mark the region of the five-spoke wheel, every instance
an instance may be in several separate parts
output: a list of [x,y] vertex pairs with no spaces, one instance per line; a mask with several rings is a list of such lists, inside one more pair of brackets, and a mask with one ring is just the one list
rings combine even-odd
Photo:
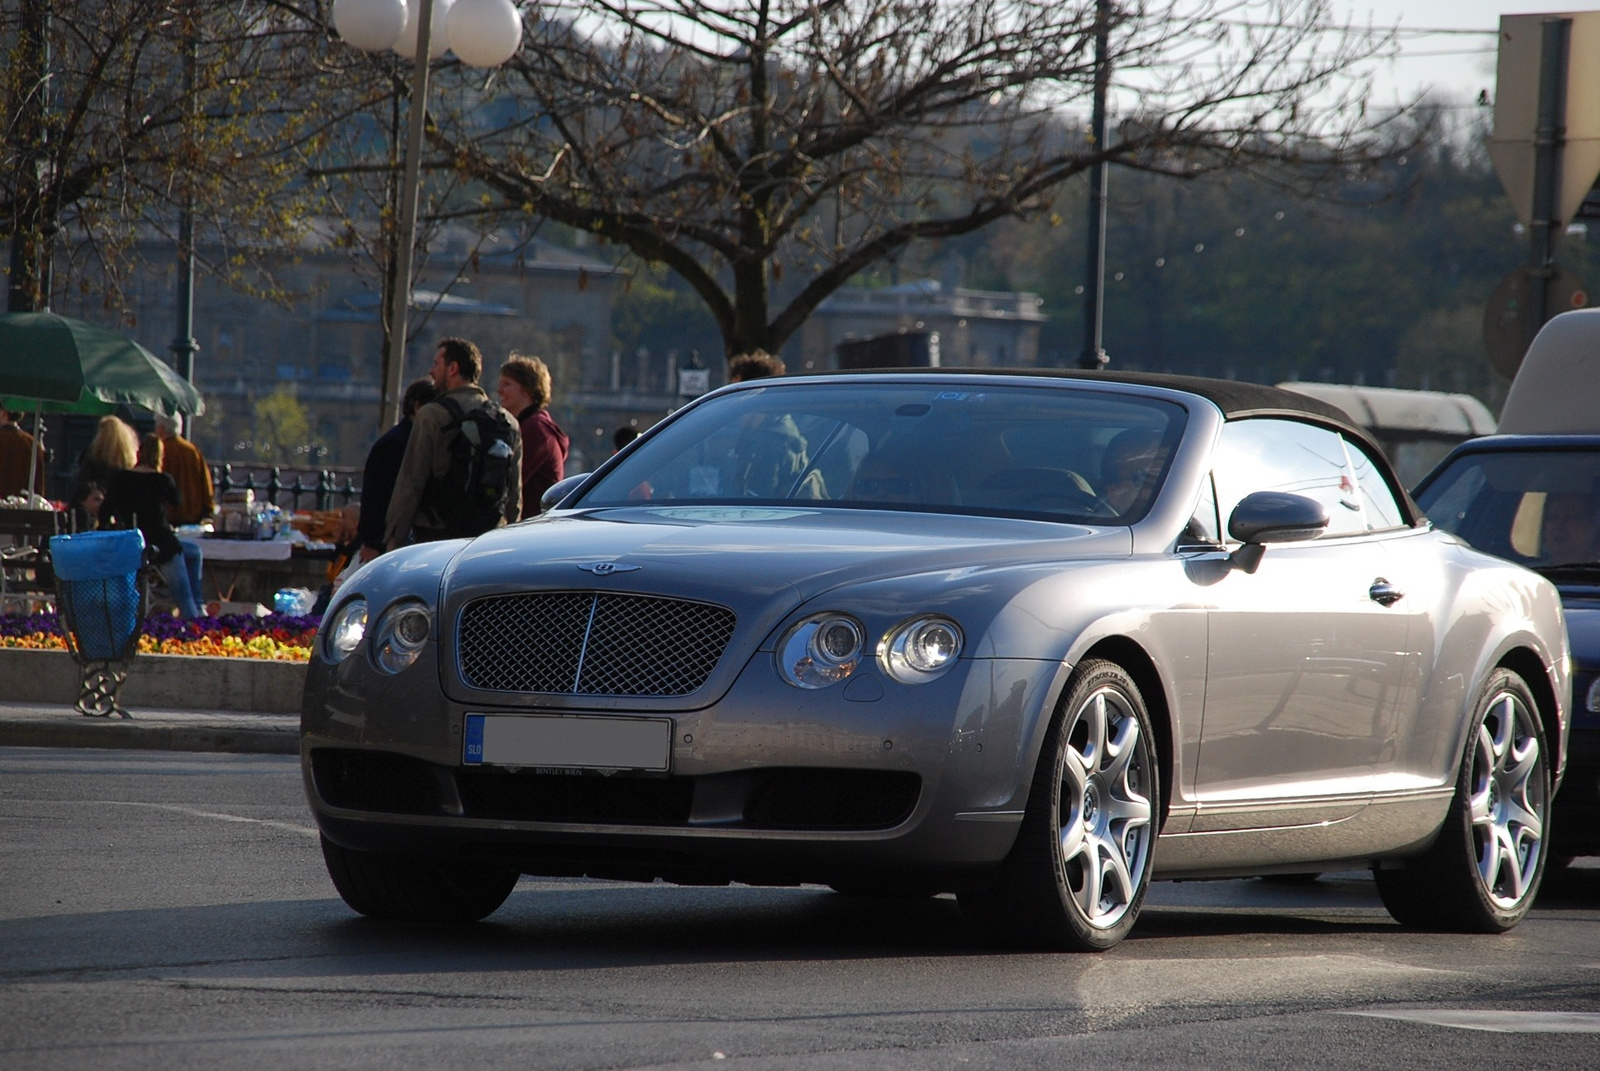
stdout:
[[1476,712],[1460,770],[1455,800],[1432,850],[1400,869],[1378,869],[1376,877],[1384,903],[1398,921],[1418,929],[1497,933],[1511,928],[1527,913],[1537,891],[1546,862],[1545,833],[1549,814],[1550,778],[1545,740],[1535,701],[1521,677],[1502,668],[1490,676]]
[[1033,781],[1028,805],[1015,847],[992,886],[962,895],[963,908],[1009,937],[1035,946],[1086,951],[1106,950],[1124,937],[1137,917],[1148,884],[1159,813],[1159,782],[1151,723],[1138,686],[1119,665],[1091,659],[1078,667],[1053,721]]

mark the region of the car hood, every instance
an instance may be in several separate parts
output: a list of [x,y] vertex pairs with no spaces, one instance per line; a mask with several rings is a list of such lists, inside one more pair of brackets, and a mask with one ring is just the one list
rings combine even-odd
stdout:
[[[939,588],[947,598],[979,589],[1003,600],[998,579],[1008,567],[1037,563],[1128,557],[1133,543],[1129,529],[1074,526],[1028,520],[832,509],[723,508],[651,506],[557,514],[490,532],[463,546],[444,571],[442,589],[443,619],[454,622],[476,599],[515,592],[588,591],[670,598],[718,605],[734,611],[733,632],[712,676],[691,695],[669,700],[626,700],[630,709],[681,709],[705,704],[726,691],[741,668],[782,622],[810,599],[841,587],[932,574],[954,583],[914,585]],[[457,629],[442,629],[445,691],[463,702],[488,701],[490,693],[474,694],[458,671]],[[557,695],[526,697],[531,705],[560,707],[574,702]],[[1028,583],[1029,569],[1019,569],[1016,584]],[[609,701],[586,697],[586,705],[610,705]],[[524,702],[500,694],[493,701]]]
[[1079,526],[1017,519],[833,509],[819,510],[693,506],[613,509],[547,517],[494,531],[474,540],[454,559],[445,580],[449,595],[526,588],[598,588],[698,594],[702,598],[736,603],[790,589],[795,600],[806,599],[843,584],[943,570],[1083,558],[1127,557],[1132,549],[1127,528]]

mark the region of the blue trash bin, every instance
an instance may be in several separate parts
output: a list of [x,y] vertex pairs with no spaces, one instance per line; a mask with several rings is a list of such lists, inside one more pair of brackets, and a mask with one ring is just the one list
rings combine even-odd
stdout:
[[138,573],[143,561],[144,539],[138,530],[113,530],[51,537],[50,550],[58,589],[57,607],[68,648],[83,669],[83,689],[75,709],[82,713],[97,716],[114,713],[127,717],[116,696],[128,672],[125,665],[137,652],[144,608]]

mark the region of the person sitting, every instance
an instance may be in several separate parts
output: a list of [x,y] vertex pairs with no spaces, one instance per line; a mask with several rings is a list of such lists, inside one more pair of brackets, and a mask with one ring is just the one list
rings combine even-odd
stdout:
[[1100,497],[1121,517],[1135,517],[1142,514],[1156,488],[1156,482],[1167,455],[1160,432],[1152,429],[1130,428],[1119,433],[1110,440],[1102,457]]
[[131,468],[137,463],[138,435],[134,428],[116,416],[108,415],[100,418],[94,438],[81,456],[71,496],[73,531],[88,531],[99,527],[103,519],[100,512],[104,498],[103,492],[92,508],[88,504],[90,487],[98,487],[102,492],[109,487],[114,472]]
[[1560,492],[1547,495],[1542,515],[1540,539],[1542,563],[1553,565],[1593,563],[1600,559],[1600,515],[1595,498],[1585,493]]
[[103,511],[113,526],[139,529],[144,535],[148,558],[161,575],[181,616],[192,619],[201,616],[199,597],[202,590],[202,552],[196,543],[179,540],[167,518],[166,507],[179,502],[177,487],[171,476],[161,471],[162,440],[153,433],[140,438],[135,466],[113,472],[108,486]]

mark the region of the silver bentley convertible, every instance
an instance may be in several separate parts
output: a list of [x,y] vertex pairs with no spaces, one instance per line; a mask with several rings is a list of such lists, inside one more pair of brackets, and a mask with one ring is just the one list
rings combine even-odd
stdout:
[[498,909],[522,873],[689,883],[825,884],[847,894],[957,894],[963,909],[1002,938],[1044,948],[1104,950],[1133,927],[1150,881],[1372,867],[1385,905],[1409,927],[1505,931],[1526,913],[1540,883],[1568,735],[1569,668],[1560,600],[1548,581],[1429,527],[1368,438],[1316,400],[1256,385],[1150,375],[911,371],[763,379],[717,391],[679,410],[594,473],[557,486],[545,515],[474,539],[413,545],[370,562],[341,586],[320,631],[302,705],[302,765],[330,876],[346,903],[366,916],[471,921]]

